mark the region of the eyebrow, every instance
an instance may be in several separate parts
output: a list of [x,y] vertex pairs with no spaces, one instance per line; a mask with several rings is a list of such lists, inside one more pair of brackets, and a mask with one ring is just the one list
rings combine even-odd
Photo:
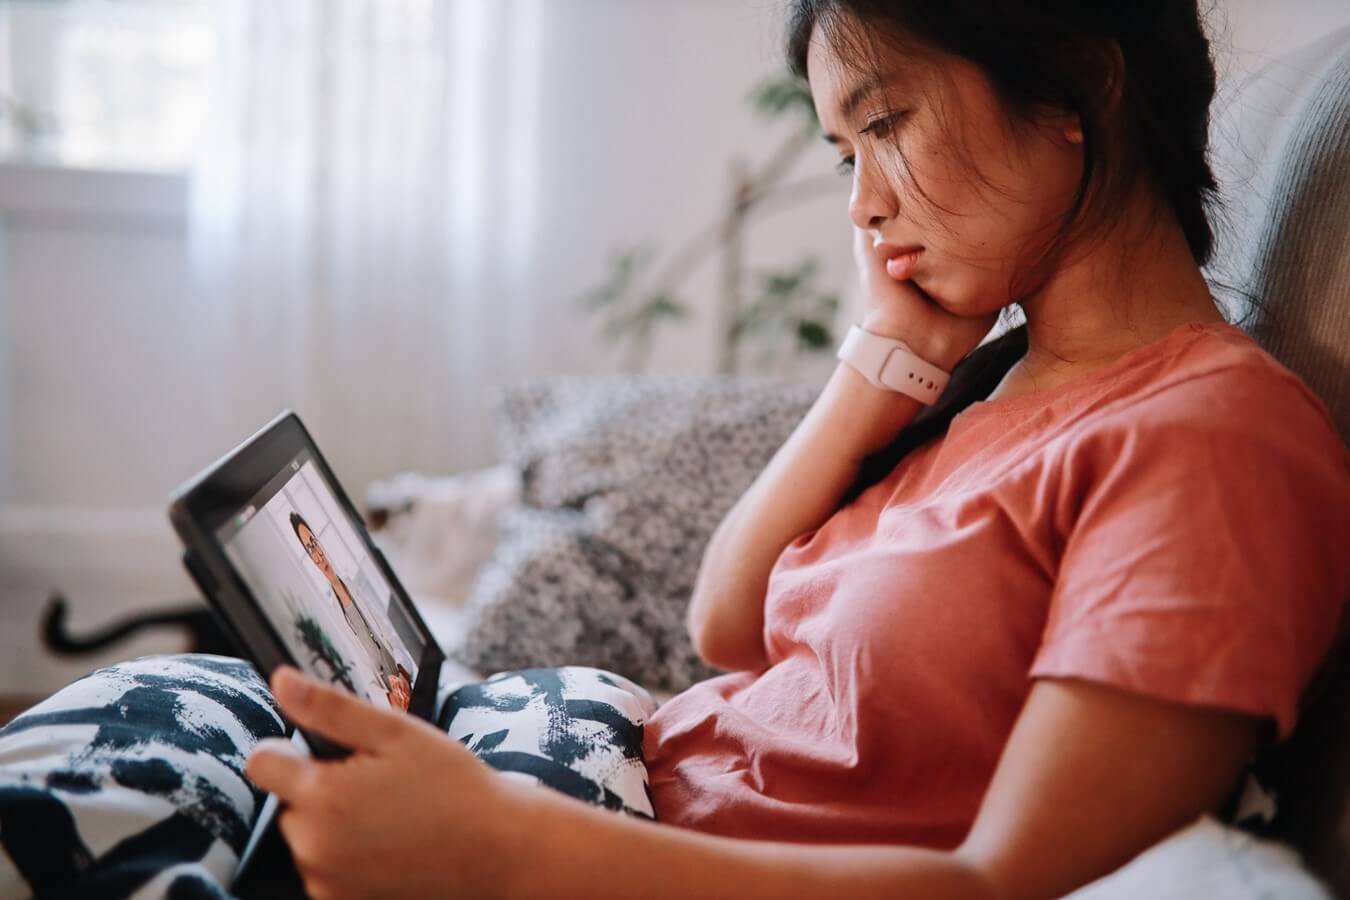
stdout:
[[[855,87],[846,97],[841,105],[841,112],[844,118],[849,118],[865,98],[886,85],[878,75],[872,75]],[[831,133],[825,133],[822,138],[829,144],[837,144],[841,139],[838,135]]]

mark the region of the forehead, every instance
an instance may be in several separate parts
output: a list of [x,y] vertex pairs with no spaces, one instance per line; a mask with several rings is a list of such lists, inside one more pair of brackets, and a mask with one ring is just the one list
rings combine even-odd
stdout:
[[807,49],[807,77],[821,117],[841,116],[847,119],[870,95],[898,86],[912,86],[918,77],[920,68],[920,55],[912,45],[892,35],[883,37],[877,30],[860,27],[847,18],[820,22],[813,30]]

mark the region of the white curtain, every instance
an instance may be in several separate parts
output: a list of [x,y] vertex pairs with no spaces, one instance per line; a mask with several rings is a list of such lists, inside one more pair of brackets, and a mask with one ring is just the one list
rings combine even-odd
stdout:
[[194,174],[191,222],[192,320],[198,363],[216,370],[201,400],[204,415],[225,416],[233,432],[243,436],[286,404],[299,411],[352,491],[399,468],[441,473],[491,462],[492,436],[481,415],[484,386],[512,379],[531,347],[531,309],[523,274],[536,244],[540,0],[224,0],[216,5],[218,40],[210,132]]

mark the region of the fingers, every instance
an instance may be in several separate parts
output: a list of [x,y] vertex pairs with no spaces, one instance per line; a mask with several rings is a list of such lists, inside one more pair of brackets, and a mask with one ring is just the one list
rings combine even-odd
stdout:
[[381,710],[353,694],[321,683],[288,666],[280,666],[272,675],[271,688],[282,711],[294,724],[307,731],[317,734],[353,751],[374,752],[408,725],[405,717],[387,710]]
[[293,803],[309,787],[316,773],[317,762],[288,740],[280,738],[269,738],[260,742],[247,759],[246,774],[261,790],[275,794],[285,803]]

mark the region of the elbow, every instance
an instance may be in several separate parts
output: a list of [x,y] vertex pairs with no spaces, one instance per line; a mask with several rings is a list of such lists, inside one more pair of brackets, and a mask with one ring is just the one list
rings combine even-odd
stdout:
[[762,624],[752,628],[745,625],[737,626],[731,623],[719,621],[714,617],[699,614],[697,607],[691,607],[687,623],[694,648],[700,658],[713,667],[729,671],[757,671],[767,666],[767,654],[762,635]]
[[723,641],[716,639],[706,639],[695,642],[695,648],[701,658],[711,666],[727,671],[758,671],[767,667],[767,655],[762,646],[755,647],[745,643],[736,643]]
[[1029,895],[1021,887],[1003,876],[996,861],[989,853],[971,841],[971,835],[967,835],[966,840],[946,856],[953,865],[953,871],[959,875],[960,893],[953,892],[952,896],[970,897],[974,900],[1011,900]]

